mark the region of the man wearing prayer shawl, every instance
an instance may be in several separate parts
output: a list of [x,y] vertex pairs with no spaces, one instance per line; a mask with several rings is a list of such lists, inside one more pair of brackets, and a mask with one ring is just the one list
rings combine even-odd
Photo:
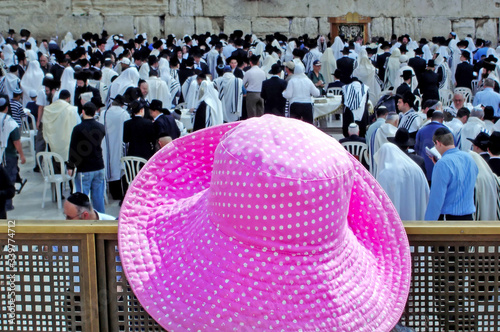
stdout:
[[343,102],[344,106],[343,123],[342,129],[344,137],[349,137],[348,128],[351,123],[354,122],[359,126],[360,130],[359,137],[365,137],[366,129],[368,122],[368,105],[369,87],[353,77],[353,82],[342,87],[343,91]]
[[314,39],[310,39],[308,44],[309,50],[309,51],[304,57],[305,73],[308,74],[313,71],[313,66],[315,61],[320,60],[322,54],[318,49],[317,41]]
[[478,168],[478,174],[475,185],[474,194],[474,198],[476,209],[475,220],[499,220],[500,214],[500,183],[498,177],[493,172],[482,156],[473,151],[469,152]]
[[165,107],[170,108],[172,104],[172,99],[169,88],[166,82],[158,77],[158,72],[154,71],[150,71],[150,77],[146,81],[149,87],[149,92],[147,96],[145,96],[147,100],[152,100],[156,99],[162,101],[162,103]]
[[485,129],[485,124],[483,120],[484,116],[484,111],[480,108],[474,108],[471,112],[468,120],[463,126],[458,135],[456,139],[458,143],[457,147],[461,150],[466,152],[470,151],[472,147],[472,142],[466,138],[474,139],[479,133]]
[[20,88],[20,82],[21,82],[17,74],[17,66],[10,66],[9,68],[9,72],[1,79],[0,84],[2,91],[0,91],[0,93],[5,94],[9,97],[9,100],[13,98],[13,91],[19,88]]
[[376,69],[368,57],[366,50],[362,49],[359,54],[357,62],[357,66],[353,73],[353,77],[356,77],[364,84],[369,87],[369,99],[374,105],[377,103],[381,91],[376,72]]
[[107,57],[104,61],[104,66],[101,71],[102,71],[102,76],[101,81],[105,86],[109,87],[111,84],[111,80],[114,76],[118,76],[119,75],[112,67],[113,64],[111,59]]
[[235,77],[231,70],[230,66],[225,66],[223,76],[218,78],[214,82],[214,84],[219,93],[219,98],[222,102],[224,113],[223,118],[225,122],[231,122],[238,121],[242,114],[243,90],[243,83],[242,79]]
[[113,101],[112,106],[108,109],[102,112],[98,121],[104,125],[106,134],[101,144],[105,168],[105,174],[106,180],[109,184],[110,192],[114,199],[122,199],[123,195],[121,188],[122,166],[121,159],[124,155],[123,130],[125,121],[130,120],[130,114],[122,106],[120,102]]
[[[395,137],[398,128],[399,120],[399,115],[394,112],[390,112],[387,116],[385,123],[380,126],[376,131],[374,135],[374,141],[373,145],[372,154],[375,154],[380,148],[385,143],[389,142],[388,137]],[[377,174],[374,171],[373,174]]]
[[203,80],[200,85],[198,97],[198,104],[196,108],[195,118],[193,127],[193,131],[218,125],[223,123],[223,107],[213,83],[206,80]]
[[71,96],[68,90],[61,90],[59,94],[59,99],[49,105],[44,107],[43,116],[41,120],[43,124],[43,137],[45,141],[49,146],[51,151],[60,155],[64,161],[67,161],[69,157],[69,146],[73,129],[77,124],[81,122],[77,112],[77,107],[70,105],[69,101]]
[[208,52],[207,57],[207,63],[208,67],[214,81],[218,76],[218,74],[216,69],[219,61],[221,61],[221,63],[224,63],[224,58],[222,53],[222,49],[223,49],[222,43],[219,42],[215,44],[215,46]]
[[429,197],[429,188],[427,180],[420,167],[397,146],[392,143],[384,143],[374,156],[377,167],[376,179],[390,198],[399,215],[402,220],[423,220]]

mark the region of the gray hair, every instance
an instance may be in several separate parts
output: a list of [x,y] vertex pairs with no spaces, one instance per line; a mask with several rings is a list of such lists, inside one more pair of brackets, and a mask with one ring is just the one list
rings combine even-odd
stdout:
[[476,117],[482,119],[484,116],[484,111],[480,108],[475,108],[477,107],[473,108],[470,114],[470,117]]
[[386,119],[386,123],[390,123],[396,126],[399,121],[399,116],[398,114],[394,112],[390,112],[387,117]]

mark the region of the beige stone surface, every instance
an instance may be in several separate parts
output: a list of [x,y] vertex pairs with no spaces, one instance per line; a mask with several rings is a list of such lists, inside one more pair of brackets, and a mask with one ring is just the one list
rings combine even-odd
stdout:
[[458,37],[462,39],[466,37],[468,33],[469,35],[470,33],[473,37],[474,36],[476,28],[475,27],[475,20],[473,19],[462,19],[460,20],[453,20],[452,23],[452,30],[457,33]]
[[[104,23],[103,25],[105,30],[110,34],[122,33],[126,37],[130,38],[135,35],[136,31],[134,31],[134,16],[117,16],[111,15],[109,16],[104,16]],[[137,31],[138,34],[142,31]]]
[[414,38],[420,38],[421,32],[421,31],[418,18],[396,17],[393,24],[394,26],[394,30],[393,32],[399,36],[400,35],[407,33]]
[[447,38],[452,26],[451,25],[451,20],[445,17],[425,17],[420,20],[420,27],[421,35],[415,37],[422,38],[420,37],[428,38],[428,39],[434,36],[444,36]]
[[203,16],[203,5],[202,0],[170,0],[169,5],[169,12],[171,16]]
[[285,33],[289,34],[289,19],[285,18],[277,18],[259,17],[252,20],[252,32],[258,34],[267,34],[277,32]]
[[321,17],[318,19],[319,25],[319,33],[325,36],[327,36],[330,31],[330,24],[327,17]]
[[296,36],[302,35],[306,33],[311,36],[316,36],[318,33],[318,20],[314,18],[293,18],[291,23],[290,26],[290,36],[298,37]]
[[223,29],[222,29],[225,33],[229,35],[231,33],[235,30],[241,30],[245,32],[245,33],[248,32],[252,31],[252,24],[251,19],[240,18],[230,17],[225,17],[223,23]]
[[[462,0],[445,0],[447,1],[439,0],[405,0],[405,16],[422,17],[433,17],[437,16],[448,17],[456,17],[461,15],[462,11]],[[391,16],[393,15],[391,12]]]
[[380,17],[378,18],[373,18],[370,24],[370,29],[369,33],[370,37],[383,37],[387,40],[389,39],[391,34],[392,28],[392,18]]
[[308,15],[309,9],[308,10],[309,5],[307,1],[294,1],[293,4],[289,1],[279,0],[274,0],[272,1],[257,1],[258,5],[258,10],[259,16],[278,17],[306,17],[310,15]]
[[[62,40],[68,31],[72,33],[75,40],[80,37],[82,33],[89,31],[99,33],[103,30],[103,17],[101,16],[91,15],[93,16],[64,16],[56,20],[56,25],[55,34],[59,36],[59,40]],[[47,37],[51,37],[50,33]],[[108,31],[110,34],[112,32]]]
[[195,20],[195,32],[198,34],[208,32],[217,34],[221,31],[221,27],[219,25],[218,21],[215,19],[204,17],[196,17]]
[[[10,22],[9,16],[4,15],[0,15],[0,32],[5,38],[7,35],[7,33],[10,27],[9,20]],[[17,30],[16,32],[18,32]]]
[[463,0],[462,5],[462,11],[460,16],[471,18],[485,18],[500,17],[500,7],[497,7],[496,4],[499,1],[487,0],[475,0],[471,1],[467,0]]
[[195,34],[195,21],[193,17],[179,17],[165,16],[165,35],[172,34],[172,33],[181,38],[186,34]]
[[133,22],[134,28],[137,33],[143,33],[145,32],[150,40],[151,41],[153,36],[162,37],[161,33],[165,27],[161,23],[160,16],[137,16],[139,17],[134,17]]
[[227,16],[238,17],[245,17],[245,18],[258,16],[258,9],[259,1],[250,1],[246,0],[242,1],[234,0],[203,0],[203,12],[204,16],[215,17]]
[[483,39],[492,41],[496,47],[496,43],[498,39],[498,34],[497,19],[477,19],[475,23],[476,23],[476,38],[481,38]]

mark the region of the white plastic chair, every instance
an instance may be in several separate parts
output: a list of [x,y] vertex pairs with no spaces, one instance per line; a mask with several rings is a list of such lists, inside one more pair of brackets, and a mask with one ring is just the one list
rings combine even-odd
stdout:
[[457,87],[456,89],[455,87],[454,93],[459,93],[463,95],[465,100],[465,103],[471,103],[472,101],[472,90],[468,88],[464,87]]
[[[47,190],[53,183],[55,186],[56,194],[58,206],[58,209],[62,209],[61,183],[67,183],[72,182],[72,188],[76,188],[75,187],[74,179],[76,174],[77,169],[74,169],[72,176],[68,175],[66,167],[63,158],[59,154],[52,152],[39,152],[36,156],[37,162],[44,180],[44,185],[42,201],[42,209],[45,205],[46,194]],[[59,163],[61,172],[61,174],[55,174],[54,163]]]
[[449,107],[453,101],[453,92],[447,89],[440,89],[439,92],[439,99],[441,103],[442,103],[444,107]]
[[479,90],[480,81],[476,79],[471,81],[472,91],[473,96],[475,96],[475,95]]
[[331,87],[327,89],[327,91],[326,96],[329,97],[337,96],[338,95],[342,95],[343,91],[344,90],[340,87]]
[[[22,118],[21,137],[21,143],[26,142],[28,142],[32,156],[35,156],[35,139],[37,134],[36,127],[36,120],[35,120],[33,115],[29,113],[25,115],[27,116]],[[31,129],[29,123],[31,119],[31,123],[35,123],[35,129]]]
[[349,141],[350,142],[345,142],[341,143],[344,148],[359,161],[362,162],[364,161],[366,165],[370,165],[370,162],[368,154],[368,147],[366,143],[361,142]]
[[126,156],[128,157],[123,157],[122,156],[121,161],[124,165],[126,181],[129,186],[133,180],[140,170],[147,162],[147,160],[143,158],[131,156]]

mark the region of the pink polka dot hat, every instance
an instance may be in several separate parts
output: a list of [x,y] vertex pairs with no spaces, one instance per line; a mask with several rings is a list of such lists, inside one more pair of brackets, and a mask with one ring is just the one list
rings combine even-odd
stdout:
[[390,331],[400,318],[407,300],[411,276],[409,243],[403,226],[390,200],[371,175],[334,139],[305,122],[269,115],[209,128],[178,139],[161,150],[145,165],[130,187],[121,209],[118,234],[121,260],[129,282],[140,303],[157,322],[169,331],[251,331]]

